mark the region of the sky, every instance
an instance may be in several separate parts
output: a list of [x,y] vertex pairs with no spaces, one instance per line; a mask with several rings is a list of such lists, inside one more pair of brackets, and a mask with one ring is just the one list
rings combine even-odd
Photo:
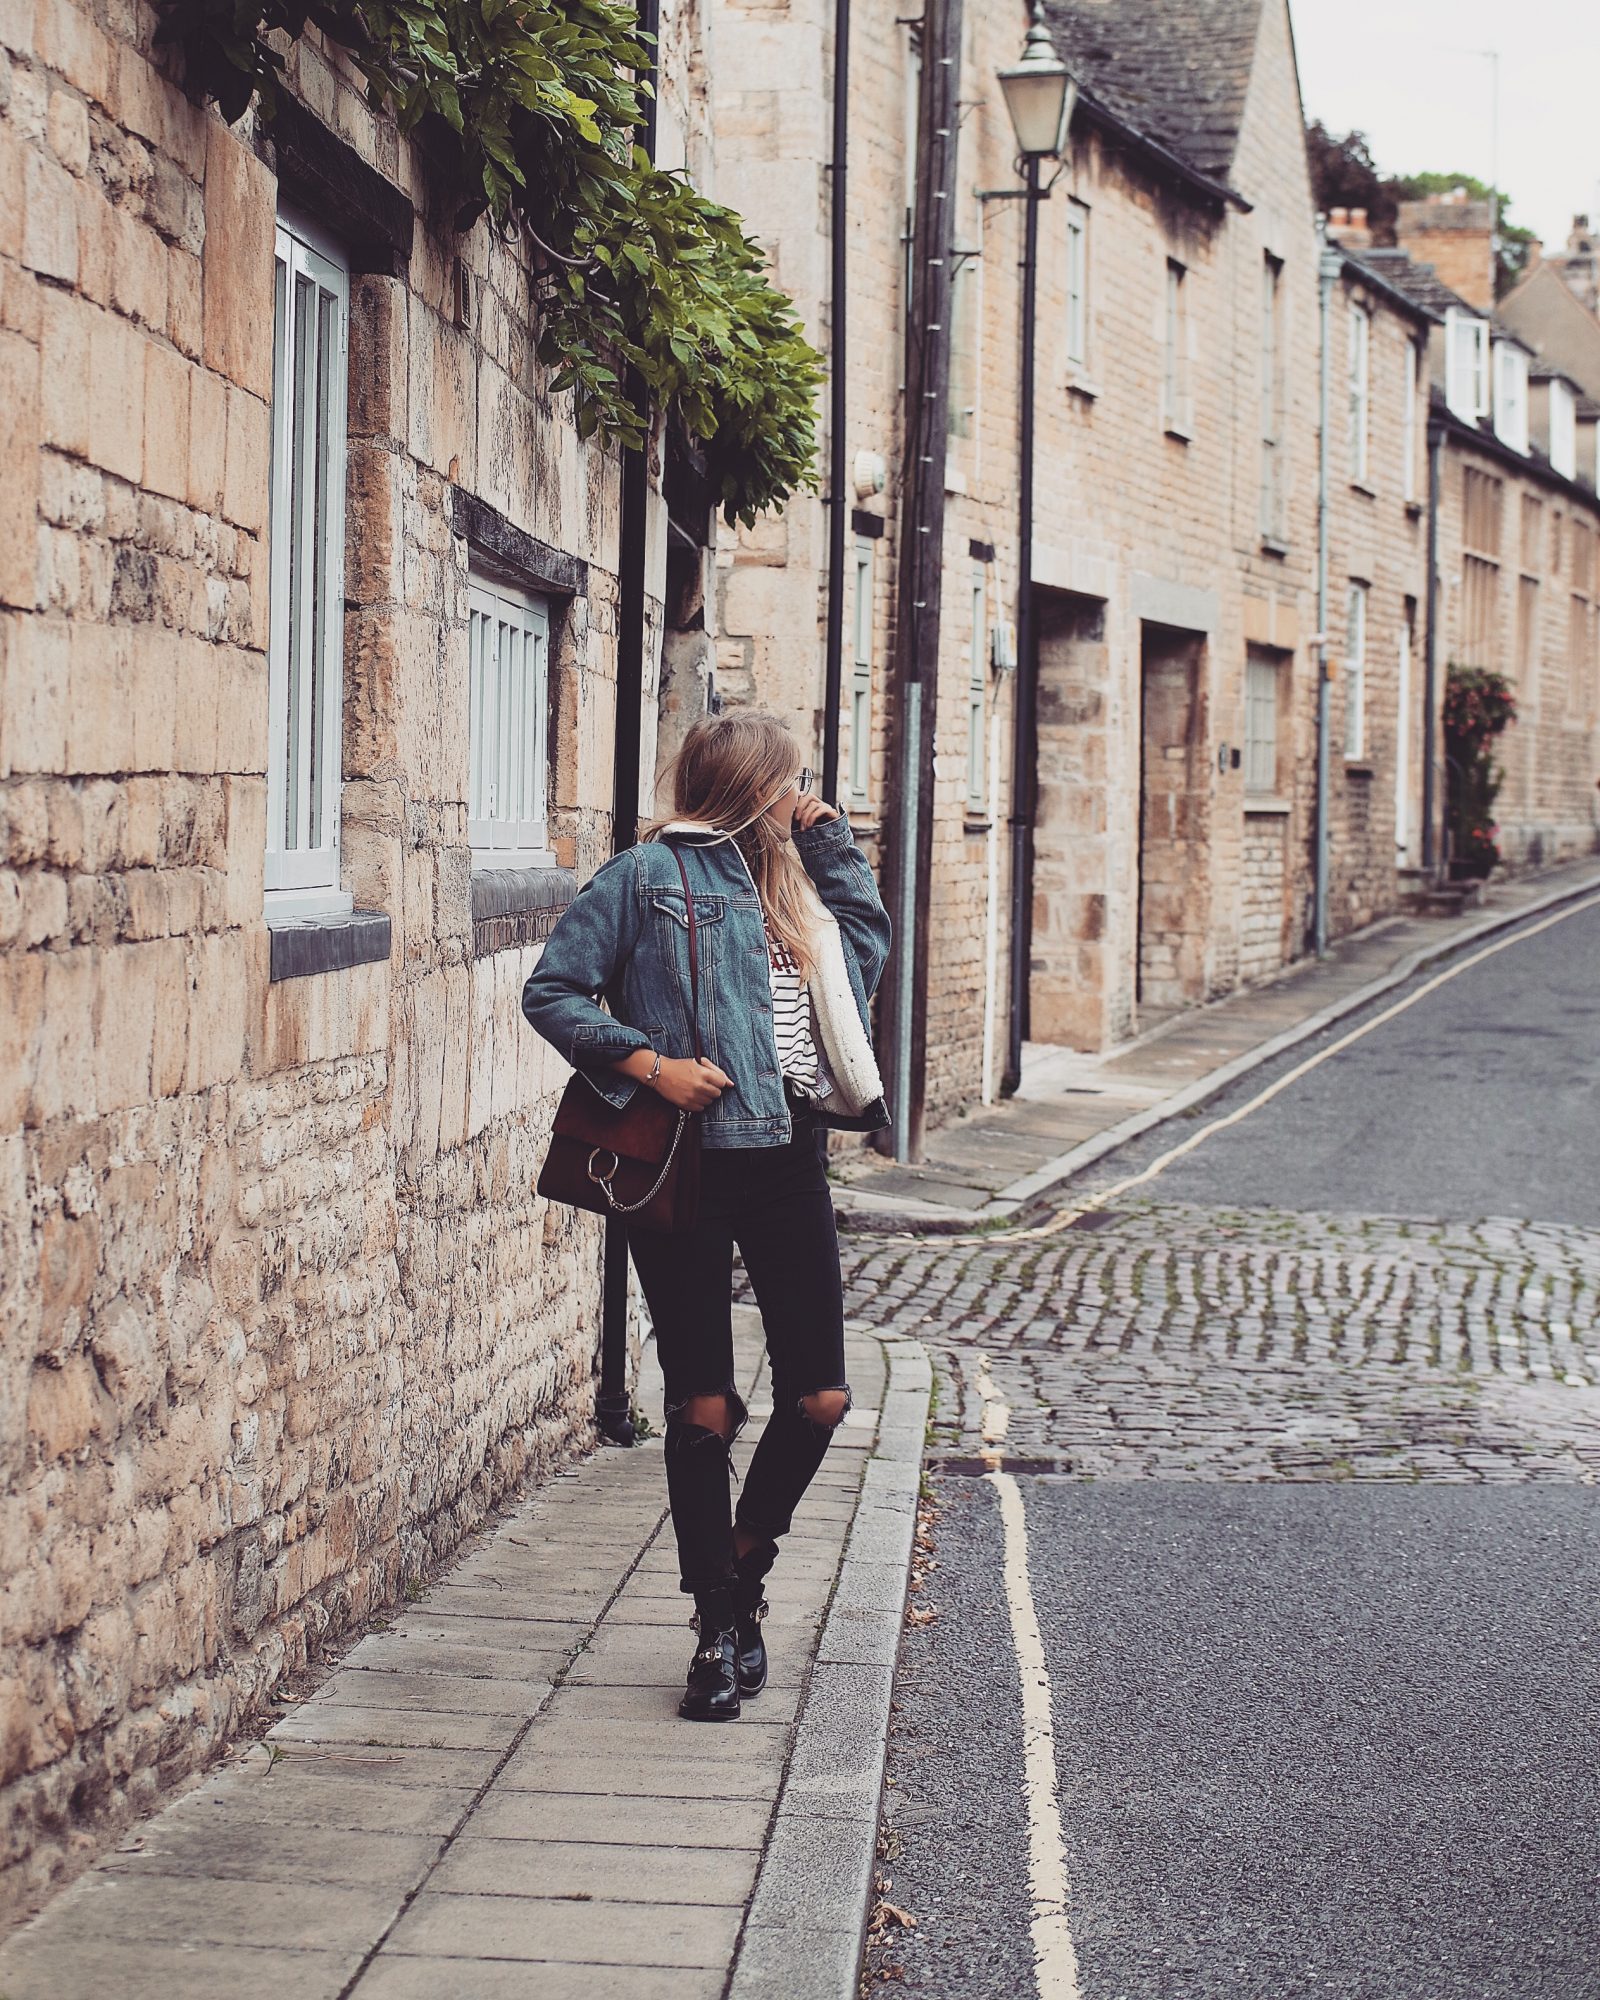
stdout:
[[[1367,134],[1376,163],[1384,172],[1463,171],[1491,180],[1495,161],[1494,72],[1499,67],[1498,180],[1511,199],[1510,220],[1534,229],[1552,249],[1563,245],[1574,213],[1600,214],[1600,0],[1419,0],[1290,0],[1306,115],[1340,134],[1354,128]],[[1482,51],[1498,52],[1496,67]]]

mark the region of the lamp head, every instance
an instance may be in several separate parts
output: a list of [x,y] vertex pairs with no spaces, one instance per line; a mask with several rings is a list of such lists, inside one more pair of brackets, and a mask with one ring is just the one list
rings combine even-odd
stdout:
[[1025,159],[1057,155],[1064,146],[1077,96],[1077,83],[1056,51],[1052,37],[1043,17],[1042,0],[1034,0],[1031,22],[1020,63],[998,72],[999,82],[1014,129],[1018,150]]

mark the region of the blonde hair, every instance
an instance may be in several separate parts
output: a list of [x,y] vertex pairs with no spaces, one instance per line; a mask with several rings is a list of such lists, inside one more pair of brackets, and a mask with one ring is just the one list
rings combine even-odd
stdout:
[[[814,945],[807,913],[809,879],[789,843],[766,814],[802,770],[801,750],[788,727],[780,719],[754,710],[700,718],[690,728],[670,769],[675,821],[687,820],[728,833],[741,851],[755,883],[768,926],[799,963],[802,977],[809,978],[814,968]],[[660,818],[647,828],[644,839],[656,839],[670,820]]]

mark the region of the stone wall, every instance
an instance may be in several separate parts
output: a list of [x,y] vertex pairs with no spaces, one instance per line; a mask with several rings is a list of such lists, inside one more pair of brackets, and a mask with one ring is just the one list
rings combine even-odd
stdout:
[[[1439,527],[1440,568],[1438,666],[1441,694],[1449,662],[1489,666],[1511,678],[1519,716],[1495,747],[1505,780],[1496,806],[1501,854],[1509,868],[1530,867],[1593,851],[1600,833],[1600,587],[1600,499],[1591,491],[1473,440],[1451,425],[1444,452]],[[1465,483],[1469,471],[1500,483],[1500,533],[1487,634],[1477,643],[1468,633],[1465,600]],[[1441,738],[1440,812],[1444,799]]]
[[1259,980],[1278,970],[1293,953],[1289,934],[1292,915],[1285,892],[1292,873],[1287,848],[1287,819],[1276,814],[1253,814],[1246,819],[1240,929],[1240,977],[1246,981]]
[[5,411],[0,573],[0,1790],[4,1907],[17,1908],[238,1730],[283,1672],[398,1591],[507,1493],[590,1441],[599,1229],[531,1193],[563,1067],[520,1022],[518,991],[573,877],[557,875],[480,922],[467,835],[467,567],[479,532],[552,574],[551,785],[556,857],[582,874],[605,854],[615,679],[616,457],[580,444],[531,356],[526,269],[483,228],[454,236],[415,153],[367,109],[358,78],[311,34],[289,53],[288,90],[312,121],[418,219],[392,276],[352,259],[343,730],[343,866],[367,948],[333,970],[274,978],[310,947],[265,923],[269,477],[274,208],[296,165],[264,127],[229,128],[174,87],[144,6],[46,0],[5,14],[0,119],[0,405]]
[[[1328,464],[1330,669],[1329,934],[1340,936],[1394,911],[1400,899],[1399,864],[1420,862],[1422,735],[1426,616],[1427,374],[1424,358],[1428,329],[1347,267],[1334,291],[1330,343],[1330,403],[1347,413],[1350,313],[1362,312],[1369,327],[1368,445],[1364,469],[1353,462],[1349,421],[1330,424]],[[1349,726],[1353,697],[1351,587],[1362,587],[1365,605],[1360,746],[1352,753]],[[1416,401],[1407,406],[1406,370],[1414,355],[1419,369]],[[1405,438],[1408,406],[1413,430],[1408,494]]]

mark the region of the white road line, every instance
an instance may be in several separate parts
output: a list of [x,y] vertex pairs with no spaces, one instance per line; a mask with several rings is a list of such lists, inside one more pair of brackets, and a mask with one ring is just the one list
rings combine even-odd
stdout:
[[1077,1963],[1068,1917],[1069,1890],[1058,1794],[1050,1683],[1029,1577],[1026,1518],[1020,1491],[1012,1475],[996,1470],[985,1475],[998,1495],[1004,1532],[1003,1575],[1019,1669],[1023,1711],[1024,1783],[1029,1823],[1029,1881],[1032,1912],[1031,1929],[1039,2000],[1079,2000]]
[[982,1402],[981,1437],[985,1448],[982,1454],[985,1464],[997,1469],[1001,1463],[1000,1447],[1009,1431],[1009,1406],[1000,1395],[992,1377],[988,1354],[980,1353],[976,1356],[978,1365],[975,1384]]
[[1141,1171],[1087,1197],[1079,1205],[1061,1210],[1046,1223],[1032,1228],[945,1238],[946,1243],[962,1241],[984,1244],[1037,1240],[1061,1232],[1082,1215],[1103,1208],[1131,1190],[1154,1179],[1171,1164],[1200,1146],[1217,1133],[1241,1122],[1314,1069],[1422,1001],[1444,984],[1501,952],[1556,925],[1600,907],[1600,897],[1590,897],[1505,936],[1432,977],[1402,999],[1283,1074],[1246,1103],[1205,1126],[1159,1156]]

